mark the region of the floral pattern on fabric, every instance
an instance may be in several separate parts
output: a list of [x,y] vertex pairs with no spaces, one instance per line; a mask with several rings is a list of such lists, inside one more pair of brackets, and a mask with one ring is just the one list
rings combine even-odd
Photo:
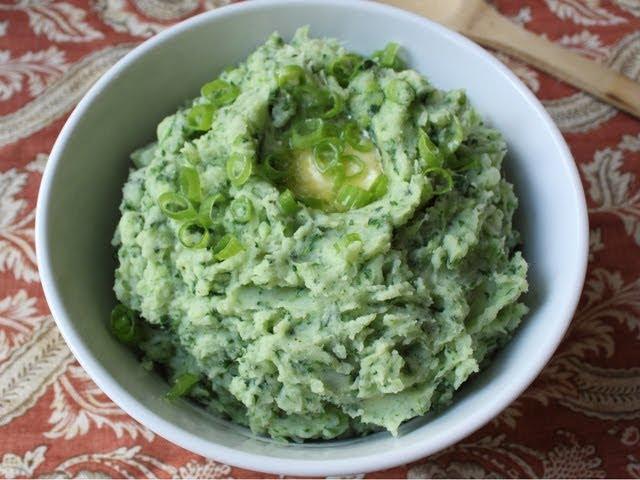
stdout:
[[[162,439],[126,415],[102,393],[75,362],[50,317],[39,282],[34,245],[35,201],[47,156],[67,116],[89,87],[114,63],[144,39],[189,16],[227,4],[229,0],[0,0],[0,478],[53,478],[256,478],[270,475],[243,470],[194,455]],[[590,213],[590,264],[581,302],[569,331],[555,355],[528,390],[488,425],[454,446],[414,463],[364,477],[431,478],[575,477],[579,478],[640,477],[640,358],[637,353],[640,340],[640,122],[519,61],[499,53],[495,54],[539,97],[566,137],[582,176]],[[493,0],[493,5],[519,25],[640,81],[640,0]]]

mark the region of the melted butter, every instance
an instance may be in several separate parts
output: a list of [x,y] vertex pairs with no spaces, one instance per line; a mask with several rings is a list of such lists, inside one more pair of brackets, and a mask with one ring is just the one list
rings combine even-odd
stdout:
[[[314,156],[311,150],[302,150],[296,157],[292,163],[291,176],[287,181],[288,186],[298,198],[315,198],[331,202],[334,198],[333,179],[319,171],[314,162]],[[362,173],[354,177],[345,179],[345,183],[367,190],[382,172],[381,162],[376,148],[369,152],[359,152],[348,146],[343,153],[355,155],[363,161],[364,169]]]

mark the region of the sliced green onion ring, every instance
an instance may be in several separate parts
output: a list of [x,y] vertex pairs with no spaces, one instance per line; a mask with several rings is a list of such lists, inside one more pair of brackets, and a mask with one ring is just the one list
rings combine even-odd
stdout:
[[237,153],[235,153],[229,157],[226,163],[226,170],[227,176],[233,186],[239,187],[246,183],[251,174],[253,169],[252,160],[249,156]]
[[357,123],[353,122],[348,122],[345,126],[343,130],[341,131],[342,137],[345,141],[351,145],[353,143],[359,143],[361,135],[361,131]]
[[353,148],[361,152],[368,152],[374,149],[373,141],[363,135],[361,130],[357,123],[353,122],[348,122],[342,131],[342,138]]
[[444,159],[439,149],[431,140],[424,130],[419,129],[418,151],[425,168],[431,168],[442,167]]
[[324,112],[332,103],[331,95],[328,90],[312,85],[301,85],[294,90],[294,95],[305,113],[311,116]]
[[193,143],[187,142],[183,146],[181,150],[182,155],[185,157],[186,161],[192,165],[196,165],[200,163],[201,160],[197,149]]
[[181,167],[179,171],[179,183],[181,192],[194,204],[198,204],[201,199],[201,188],[199,175],[196,169],[192,167]]
[[377,51],[373,54],[373,58],[377,61],[380,66],[387,68],[391,68],[395,70],[403,70],[405,67],[404,61],[400,58],[398,54],[400,47],[397,43],[393,42],[387,44],[383,50]]
[[240,92],[238,87],[221,79],[216,79],[204,85],[201,89],[201,93],[215,108],[219,108],[233,102],[238,96]]
[[208,131],[211,127],[213,120],[213,116],[216,108],[209,104],[199,104],[192,107],[187,111],[186,116],[187,124],[189,128],[195,131]]
[[345,54],[334,61],[330,64],[329,69],[330,74],[335,77],[338,82],[343,88],[347,86],[363,64],[363,58],[354,54]]
[[384,174],[380,174],[374,181],[371,185],[369,189],[370,195],[371,193],[372,200],[376,200],[381,198],[387,193],[388,189],[388,177]]
[[337,138],[341,140],[340,136],[341,132],[342,125],[341,125],[336,122],[325,122],[323,129],[324,136],[327,138]]
[[335,248],[339,251],[343,249],[348,247],[352,243],[358,242],[362,243],[362,239],[358,233],[353,232],[345,235],[339,240],[334,244]]
[[198,214],[198,219],[201,224],[209,228],[211,228],[222,221],[222,217],[224,213],[222,206],[225,198],[221,193],[217,193],[206,197],[202,202]]
[[[440,195],[448,192],[453,189],[453,178],[450,172],[443,168],[435,167],[425,169],[424,171],[425,175],[427,175],[431,178],[436,178],[434,179],[439,180],[440,186],[434,187],[433,194],[436,195]],[[435,183],[433,179],[431,183]]]
[[342,144],[338,138],[326,138],[315,145],[313,149],[314,163],[318,171],[322,173],[326,172],[338,161],[342,148]]
[[447,158],[446,162],[446,166],[452,170],[456,172],[461,172],[475,168],[481,167],[481,156],[478,154],[459,156],[459,150],[457,153]]
[[226,234],[217,242],[213,250],[215,260],[223,261],[228,259],[234,256],[245,249],[235,236],[231,234]]
[[368,152],[372,151],[375,147],[373,143],[370,138],[366,137],[362,132],[356,123],[349,123],[345,131],[345,139],[350,146],[354,149],[360,152]]
[[253,204],[250,199],[245,196],[237,198],[233,200],[230,206],[231,211],[232,215],[237,222],[241,223],[245,223],[249,222],[252,218],[254,213],[254,208]]
[[351,178],[356,177],[360,175],[364,172],[365,168],[365,164],[363,160],[357,156],[352,154],[344,154],[340,156],[340,161],[344,167],[344,170],[346,178]]
[[331,108],[323,113],[322,116],[323,118],[328,119],[336,117],[344,111],[345,103],[344,98],[335,92],[331,92]]
[[263,160],[261,166],[261,171],[266,178],[272,181],[278,181],[287,176],[290,161],[287,154],[283,152],[273,152],[266,155]]
[[338,161],[329,168],[325,174],[331,178],[332,182],[332,190],[335,196],[337,193],[344,184],[347,177],[346,176],[345,165],[339,161]]
[[290,140],[291,146],[295,149],[305,149],[311,147],[324,138],[324,130],[325,124],[323,120],[319,118],[308,118],[294,124]]
[[281,74],[277,78],[278,86],[285,88],[301,85],[304,81],[305,76],[305,72],[303,68],[298,65],[289,65],[284,67]]
[[209,230],[198,221],[188,221],[182,224],[178,232],[178,239],[184,247],[192,249],[199,249],[207,247],[209,242]]
[[278,202],[283,213],[287,215],[292,215],[296,213],[300,208],[291,191],[286,188],[279,196]]
[[125,344],[132,344],[138,339],[139,335],[136,316],[135,312],[134,312],[123,304],[118,304],[112,311],[110,317],[110,329],[113,335],[121,342]]
[[173,192],[165,192],[158,197],[157,201],[161,210],[166,216],[175,220],[188,220],[194,218],[196,214],[196,211],[188,199],[183,195]]
[[336,197],[336,203],[339,208],[346,211],[363,207],[371,202],[371,195],[368,191],[356,186],[346,184],[341,186]]
[[200,376],[196,374],[190,373],[185,373],[180,375],[175,379],[173,384],[170,390],[165,394],[166,398],[170,400],[174,400],[180,397],[187,395],[191,390],[200,380]]

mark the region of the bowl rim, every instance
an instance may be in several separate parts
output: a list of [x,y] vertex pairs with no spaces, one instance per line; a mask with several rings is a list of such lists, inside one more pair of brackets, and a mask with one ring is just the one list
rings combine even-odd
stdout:
[[585,279],[588,256],[588,218],[584,192],[576,164],[565,141],[557,127],[537,98],[509,69],[481,47],[465,37],[421,16],[393,7],[368,0],[348,0],[350,5],[360,9],[376,11],[407,21],[417,22],[434,31],[447,41],[482,57],[510,82],[513,87],[545,122],[555,146],[571,177],[571,189],[577,204],[578,238],[575,246],[579,258],[584,258],[573,275],[563,308],[559,311],[555,337],[540,347],[542,354],[489,405],[477,413],[454,425],[445,437],[433,439],[426,438],[415,442],[401,452],[383,451],[359,457],[357,462],[350,459],[326,460],[287,459],[252,453],[248,453],[211,442],[174,425],[150,410],[130,395],[104,368],[83,343],[67,314],[59,292],[51,265],[48,241],[49,201],[56,170],[70,136],[86,112],[104,88],[126,68],[148,52],[187,30],[216,18],[223,18],[283,5],[337,7],[344,6],[344,0],[260,0],[233,4],[197,15],[168,28],[137,46],[114,65],[91,87],[78,104],[64,125],[53,147],[42,178],[37,201],[35,227],[36,252],[42,287],[52,315],[64,339],[77,360],[102,391],[130,416],[160,436],[190,451],[218,461],[251,470],[280,474],[311,476],[369,472],[381,470],[412,462],[449,446],[482,427],[505,408],[529,386],[551,357],[565,334],[577,306]]

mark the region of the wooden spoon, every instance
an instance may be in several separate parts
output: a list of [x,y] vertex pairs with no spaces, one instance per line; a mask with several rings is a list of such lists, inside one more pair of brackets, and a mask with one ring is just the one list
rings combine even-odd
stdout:
[[483,45],[506,53],[529,63],[543,71],[555,76],[580,89],[622,110],[640,118],[640,84],[617,72],[527,31],[513,23],[482,0],[377,0],[424,16],[464,35]]

